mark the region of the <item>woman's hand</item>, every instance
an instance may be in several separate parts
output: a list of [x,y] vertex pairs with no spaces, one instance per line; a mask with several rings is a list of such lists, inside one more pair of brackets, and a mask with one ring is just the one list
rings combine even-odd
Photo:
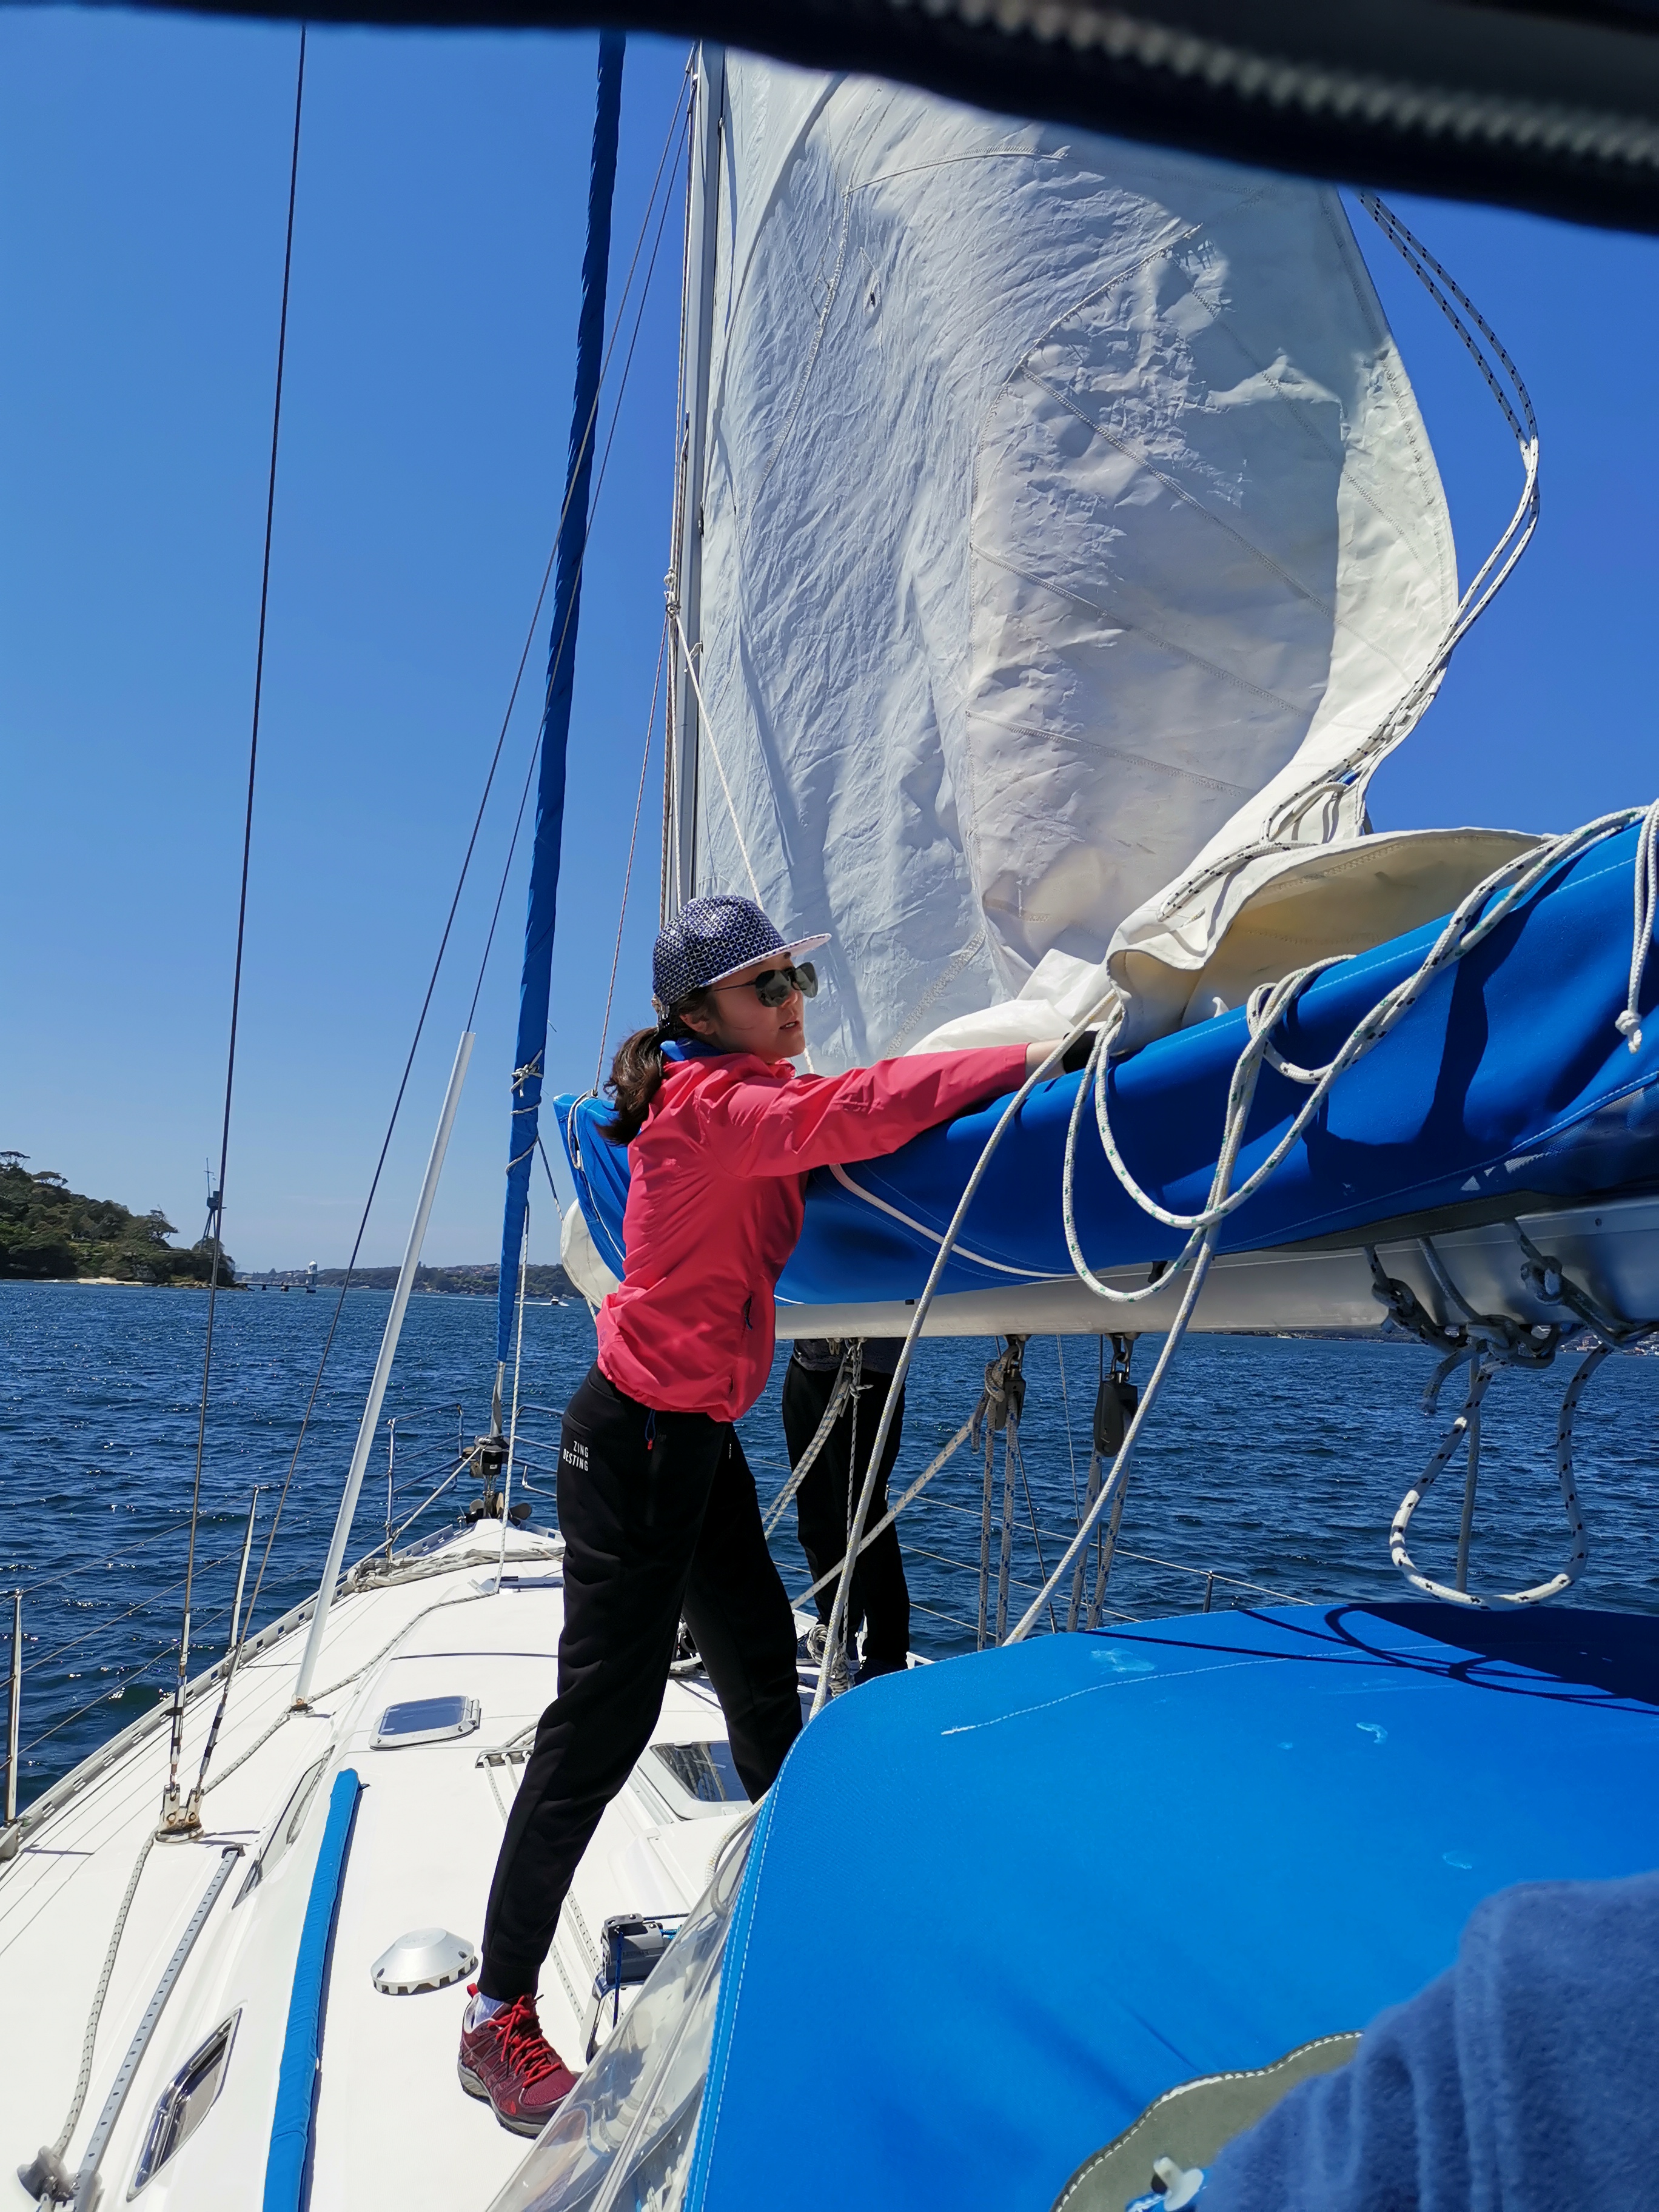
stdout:
[[[1097,1041],[1097,1030],[1090,1030],[1083,1032],[1069,1048],[1063,1060],[1050,1071],[1051,1076],[1079,1072],[1085,1066]],[[1026,1074],[1028,1079],[1035,1075],[1048,1058],[1057,1052],[1060,1039],[1051,1040],[1031,1044],[1027,1049]]]

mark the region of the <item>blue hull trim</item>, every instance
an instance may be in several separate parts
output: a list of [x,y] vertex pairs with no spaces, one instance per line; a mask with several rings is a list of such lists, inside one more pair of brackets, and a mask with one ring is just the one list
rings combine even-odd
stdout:
[[330,1948],[349,1844],[362,1786],[356,1770],[346,1768],[335,1779],[299,1944],[279,2076],[263,2200],[263,2212],[300,2212],[306,2197]]

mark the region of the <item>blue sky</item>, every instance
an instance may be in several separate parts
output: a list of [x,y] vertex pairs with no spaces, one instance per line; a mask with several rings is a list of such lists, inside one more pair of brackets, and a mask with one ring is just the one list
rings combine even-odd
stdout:
[[[98,1194],[161,1207],[193,1237],[221,1105],[296,36],[289,27],[11,7],[0,25],[0,753],[6,801],[0,889],[0,1139]],[[562,483],[595,61],[592,38],[321,31],[310,46],[228,1240],[242,1265],[337,1263],[349,1242],[548,552]],[[1372,787],[1378,826],[1465,822],[1559,827],[1659,789],[1650,722],[1659,244],[1448,205],[1401,202],[1402,212],[1470,290],[1523,369],[1543,424],[1544,519],[1534,550],[1459,656],[1430,718]],[[652,687],[667,546],[680,242],[675,200],[598,512],[585,585],[549,1073],[557,1087],[591,1082]],[[1356,219],[1434,436],[1467,575],[1507,514],[1519,480],[1512,446],[1475,370],[1364,216]],[[365,1256],[395,1259],[489,922],[539,709],[544,621]],[[487,1260],[495,1252],[523,897],[522,847],[479,1006],[479,1042],[427,1249],[435,1261]],[[613,259],[613,303],[682,82],[683,51],[641,39],[629,46]],[[657,880],[659,757],[653,757],[618,1000],[623,1020],[641,1012]],[[543,1197],[532,1249],[552,1257],[555,1224]]]

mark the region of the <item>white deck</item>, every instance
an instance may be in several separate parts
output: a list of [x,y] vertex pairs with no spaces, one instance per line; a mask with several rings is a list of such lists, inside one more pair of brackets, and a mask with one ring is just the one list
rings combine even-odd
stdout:
[[[228,1844],[245,1847],[162,2014],[100,2165],[103,2205],[125,2203],[158,2095],[179,2068],[225,2018],[240,2012],[223,2088],[204,2121],[140,2193],[155,2212],[260,2205],[296,1953],[335,1775],[352,1766],[365,1784],[344,1872],[328,1985],[311,2202],[317,2212],[397,2206],[400,2212],[483,2212],[529,2148],[459,2088],[454,2060],[465,1986],[393,1998],[372,1986],[371,1965],[399,1934],[439,1923],[477,1943],[503,1823],[522,1765],[481,1763],[480,1753],[519,1734],[553,1697],[563,1601],[555,1546],[515,1532],[503,1587],[495,1588],[499,1524],[485,1524],[421,1561],[422,1577],[347,1593],[331,1613],[319,1680],[342,1686],[285,1720],[305,1633],[301,1626],[251,1660],[235,1680],[198,1839],[155,1844],[144,1864],[96,2037],[90,2087],[64,2160],[76,2172],[132,2035]],[[168,1747],[164,1729],[135,1746],[33,1829],[0,1876],[0,1999],[9,2029],[0,2082],[0,2206],[30,2203],[14,2171],[58,2136],[72,2098],[89,2010],[120,1899],[160,1808]],[[549,2039],[580,2068],[601,1923],[610,1913],[677,1913],[693,1903],[742,1807],[683,1817],[641,1778],[609,1808],[580,1868],[540,1990]],[[375,1751],[369,1739],[388,1704],[456,1692],[479,1700],[478,1730],[450,1741]],[[725,1723],[705,1681],[671,1682],[654,1741],[721,1741]],[[216,1697],[190,1707],[183,1775],[192,1780]],[[320,1765],[318,1784],[297,1826],[287,1811],[297,1784]],[[256,1855],[262,1877],[244,1888]]]

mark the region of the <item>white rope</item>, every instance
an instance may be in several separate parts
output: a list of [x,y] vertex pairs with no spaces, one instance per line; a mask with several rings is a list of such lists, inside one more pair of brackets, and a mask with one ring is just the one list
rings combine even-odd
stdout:
[[852,1394],[860,1385],[864,1340],[855,1339],[842,1356],[834,1388],[817,1429],[801,1459],[771,1504],[763,1522],[763,1535],[769,1540],[787,1507],[818,1457]]
[[[1080,1018],[1009,1099],[970,1172],[912,1316],[876,1431],[826,1638],[826,1650],[833,1648],[849,1601],[853,1571],[878,1479],[880,1462],[913,1353],[945,1270],[975,1194],[1006,1132],[1036,1085],[1057,1071],[1067,1050],[1115,1000],[1115,989]],[[829,1698],[828,1668],[822,1670],[810,1717],[815,1717]]]
[[645,788],[653,741],[658,702],[669,636],[666,614],[661,635],[631,833],[619,909],[618,921],[592,1095],[598,1095],[604,1072],[604,1056],[612,1010]]
[[[1644,817],[1643,810],[1624,809],[1551,840],[1500,865],[1462,901],[1416,969],[1380,998],[1323,1068],[1304,1069],[1285,1059],[1271,1042],[1271,1032],[1312,978],[1336,963],[1328,960],[1296,969],[1276,983],[1253,990],[1245,1009],[1250,1038],[1235,1066],[1224,1121],[1220,1156],[1207,1203],[1195,1213],[1182,1214],[1164,1207],[1140,1187],[1123,1159],[1110,1124],[1107,1079],[1109,1046],[1121,1018],[1120,1012],[1101,1030],[1090,1063],[1091,1085],[1080,1085],[1068,1131],[1062,1192],[1065,1232],[1075,1269],[1090,1288],[1115,1305],[1138,1303],[1166,1286],[1167,1277],[1127,1293],[1099,1279],[1085,1262],[1076,1226],[1073,1198],[1076,1133],[1085,1091],[1092,1087],[1103,1147],[1119,1182],[1144,1212],[1166,1226],[1188,1231],[1188,1241],[1168,1273],[1178,1273],[1197,1250],[1202,1237],[1252,1197],[1293,1149],[1339,1078],[1388,1036],[1432,982],[1477,946],[1552,874],[1571,860]],[[1263,1062],[1295,1083],[1309,1087],[1309,1097],[1264,1161],[1234,1189],[1231,1177]],[[1659,821],[1659,801],[1644,818]]]
[[674,628],[678,636],[686,666],[701,714],[702,727],[726,800],[732,830],[749,878],[756,903],[765,907],[760,888],[738,822],[738,815],[714,736],[713,724],[702,695],[693,657],[677,606],[673,610]]
[[[899,1515],[944,1467],[969,1435],[974,1423],[971,1416],[878,1522],[863,1535],[854,1558],[860,1557],[895,1522]],[[843,1565],[840,1562],[790,1601],[797,1608],[804,1606],[841,1575]]]
[[[1108,1478],[1054,1571],[1006,1639],[1010,1645],[1027,1637],[1084,1552],[1100,1520],[1126,1481],[1133,1452],[1200,1294],[1213,1255],[1216,1230],[1212,1227],[1202,1232],[1188,1286]],[[1101,1591],[1097,1586],[1092,1613],[1097,1610]]]
[[1634,928],[1626,1006],[1616,1022],[1632,1054],[1639,1050],[1644,1038],[1639,1019],[1639,1000],[1646,963],[1653,939],[1655,920],[1659,915],[1659,806],[1657,803],[1644,817],[1633,873]]
[[[1392,1562],[1413,1586],[1437,1599],[1472,1609],[1487,1609],[1495,1605],[1524,1606],[1547,1601],[1571,1585],[1589,1560],[1588,1536],[1577,1495],[1572,1453],[1572,1431],[1577,1407],[1590,1378],[1616,1346],[1605,1341],[1597,1345],[1581,1364],[1564,1395],[1555,1431],[1555,1471],[1573,1544],[1563,1568],[1548,1581],[1526,1589],[1486,1596],[1446,1585],[1418,1571],[1407,1550],[1407,1535],[1414,1512],[1467,1437],[1493,1376],[1505,1362],[1499,1351],[1482,1357],[1473,1372],[1462,1410],[1449,1426],[1424,1473],[1402,1499],[1391,1523],[1389,1546]],[[1446,1374],[1466,1356],[1461,1351],[1443,1363],[1430,1387],[1429,1411]]]
[[[1232,1073],[1218,1162],[1206,1206],[1193,1214],[1180,1214],[1161,1206],[1141,1188],[1123,1161],[1111,1129],[1107,1094],[1107,1053],[1121,1014],[1103,1027],[1091,1057],[1089,1080],[1080,1085],[1068,1127],[1062,1185],[1064,1226],[1074,1268],[1089,1287],[1113,1304],[1132,1304],[1158,1293],[1191,1261],[1193,1277],[1110,1474],[1089,1510],[1064,1558],[1007,1640],[1014,1643],[1028,1634],[1121,1487],[1138,1437],[1194,1310],[1221,1223],[1257,1190],[1287,1156],[1337,1079],[1389,1034],[1435,978],[1461,960],[1559,866],[1638,820],[1659,824],[1658,800],[1648,811],[1622,810],[1510,860],[1492,873],[1462,902],[1416,970],[1378,1000],[1323,1069],[1305,1069],[1285,1059],[1271,1043],[1271,1032],[1310,979],[1334,962],[1317,963],[1251,993],[1245,1012],[1250,1037]],[[1189,1231],[1187,1243],[1170,1268],[1139,1290],[1125,1292],[1099,1279],[1084,1257],[1076,1226],[1073,1200],[1076,1135],[1084,1093],[1092,1087],[1103,1149],[1118,1180],[1144,1212],[1167,1226]],[[1262,1063],[1310,1090],[1310,1097],[1265,1161],[1235,1189],[1231,1179]],[[1563,1493],[1571,1491],[1569,1420]],[[1582,1517],[1575,1522],[1575,1544],[1582,1540]],[[1570,1522],[1578,1515],[1575,1493],[1569,1511]],[[1558,1577],[1547,1594],[1567,1585]]]
[[157,1836],[154,1829],[146,1837],[134,1866],[112,1931],[83,2037],[80,2068],[69,2114],[52,2148],[60,2160],[67,2148],[83,2107],[90,2081],[97,2033],[120,1942],[145,1863]]

